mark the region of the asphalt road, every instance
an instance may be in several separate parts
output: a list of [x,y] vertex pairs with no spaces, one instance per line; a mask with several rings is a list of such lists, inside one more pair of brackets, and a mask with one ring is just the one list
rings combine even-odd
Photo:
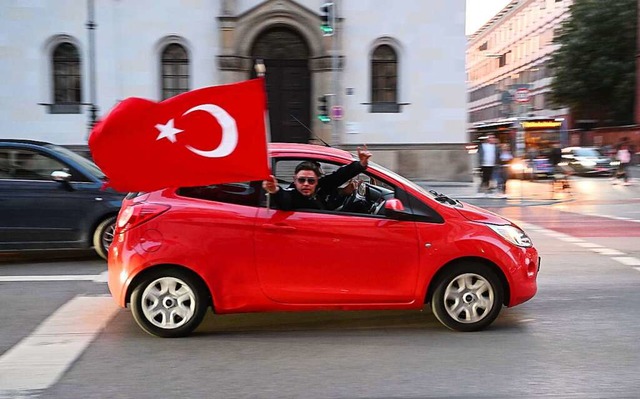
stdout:
[[[637,398],[640,387],[640,317],[640,256],[637,193],[605,190],[606,181],[595,182],[602,185],[589,194],[543,206],[524,206],[482,198],[477,201],[492,201],[491,210],[514,219],[526,229],[543,257],[538,294],[531,301],[511,309],[505,308],[491,328],[479,333],[453,333],[440,325],[430,311],[276,313],[217,316],[209,313],[202,326],[190,338],[169,340],[151,337],[138,328],[128,310],[116,310],[86,348],[74,359],[58,381],[43,391],[9,391],[0,385],[0,397],[85,398],[157,398],[167,397],[202,398],[472,398]],[[53,314],[77,298],[103,298],[107,293],[106,284],[98,280],[0,282],[0,367],[3,360]],[[77,258],[33,258],[0,263],[0,276],[82,275],[99,276],[106,268],[104,262],[86,254]],[[111,305],[101,301],[94,311],[97,316]]]

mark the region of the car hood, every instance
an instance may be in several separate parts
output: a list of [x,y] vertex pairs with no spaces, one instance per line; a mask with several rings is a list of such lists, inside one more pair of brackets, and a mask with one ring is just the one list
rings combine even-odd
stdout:
[[511,224],[508,220],[496,214],[486,210],[464,202],[464,208],[456,208],[459,214],[468,220],[482,223],[502,225]]

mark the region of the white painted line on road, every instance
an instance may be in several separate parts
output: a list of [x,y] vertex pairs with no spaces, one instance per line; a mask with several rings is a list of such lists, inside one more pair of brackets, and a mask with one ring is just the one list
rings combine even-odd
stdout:
[[93,281],[97,283],[107,283],[108,281],[108,271],[104,271],[99,275],[95,276],[95,278]]
[[614,249],[606,248],[591,248],[591,250],[598,253],[602,255],[615,256],[620,256],[625,255],[625,253]]
[[57,382],[62,375],[81,354],[97,335],[115,315],[119,309],[111,297],[105,296],[98,297],[76,297],[65,304],[37,327],[35,331],[5,353],[0,358],[0,394],[11,394],[15,397],[21,397],[22,391],[44,390]]
[[63,281],[83,281],[106,282],[106,280],[103,276],[106,272],[99,275],[38,275],[8,276],[0,276],[0,282],[40,282]]
[[576,242],[575,245],[585,248],[605,248],[601,245],[587,242]]
[[561,240],[566,242],[575,243],[581,243],[585,241],[583,240],[575,237],[569,236],[566,236],[562,237],[557,237]]
[[632,257],[613,257],[611,258],[625,265],[630,266],[640,266],[640,259]]

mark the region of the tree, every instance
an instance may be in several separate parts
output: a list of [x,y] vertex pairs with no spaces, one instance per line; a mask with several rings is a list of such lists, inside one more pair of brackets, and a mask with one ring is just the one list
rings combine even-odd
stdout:
[[557,31],[553,42],[560,46],[552,55],[549,65],[554,77],[551,84],[551,102],[557,107],[568,106],[575,119],[598,119],[601,125],[633,124],[636,70],[637,0],[616,0],[612,1],[594,0],[575,0],[570,9],[570,15]]

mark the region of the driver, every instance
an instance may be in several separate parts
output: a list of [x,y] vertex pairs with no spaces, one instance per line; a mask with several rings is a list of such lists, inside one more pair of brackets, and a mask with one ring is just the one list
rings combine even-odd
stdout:
[[262,186],[272,197],[276,206],[282,210],[309,209],[332,209],[332,204],[327,204],[327,199],[331,194],[336,192],[341,185],[366,170],[371,154],[365,145],[363,149],[358,146],[357,153],[359,160],[341,167],[331,174],[323,176],[317,163],[306,161],[299,164],[295,169],[294,181],[295,189],[281,189],[278,185],[275,176],[271,175],[269,180],[263,181]]

